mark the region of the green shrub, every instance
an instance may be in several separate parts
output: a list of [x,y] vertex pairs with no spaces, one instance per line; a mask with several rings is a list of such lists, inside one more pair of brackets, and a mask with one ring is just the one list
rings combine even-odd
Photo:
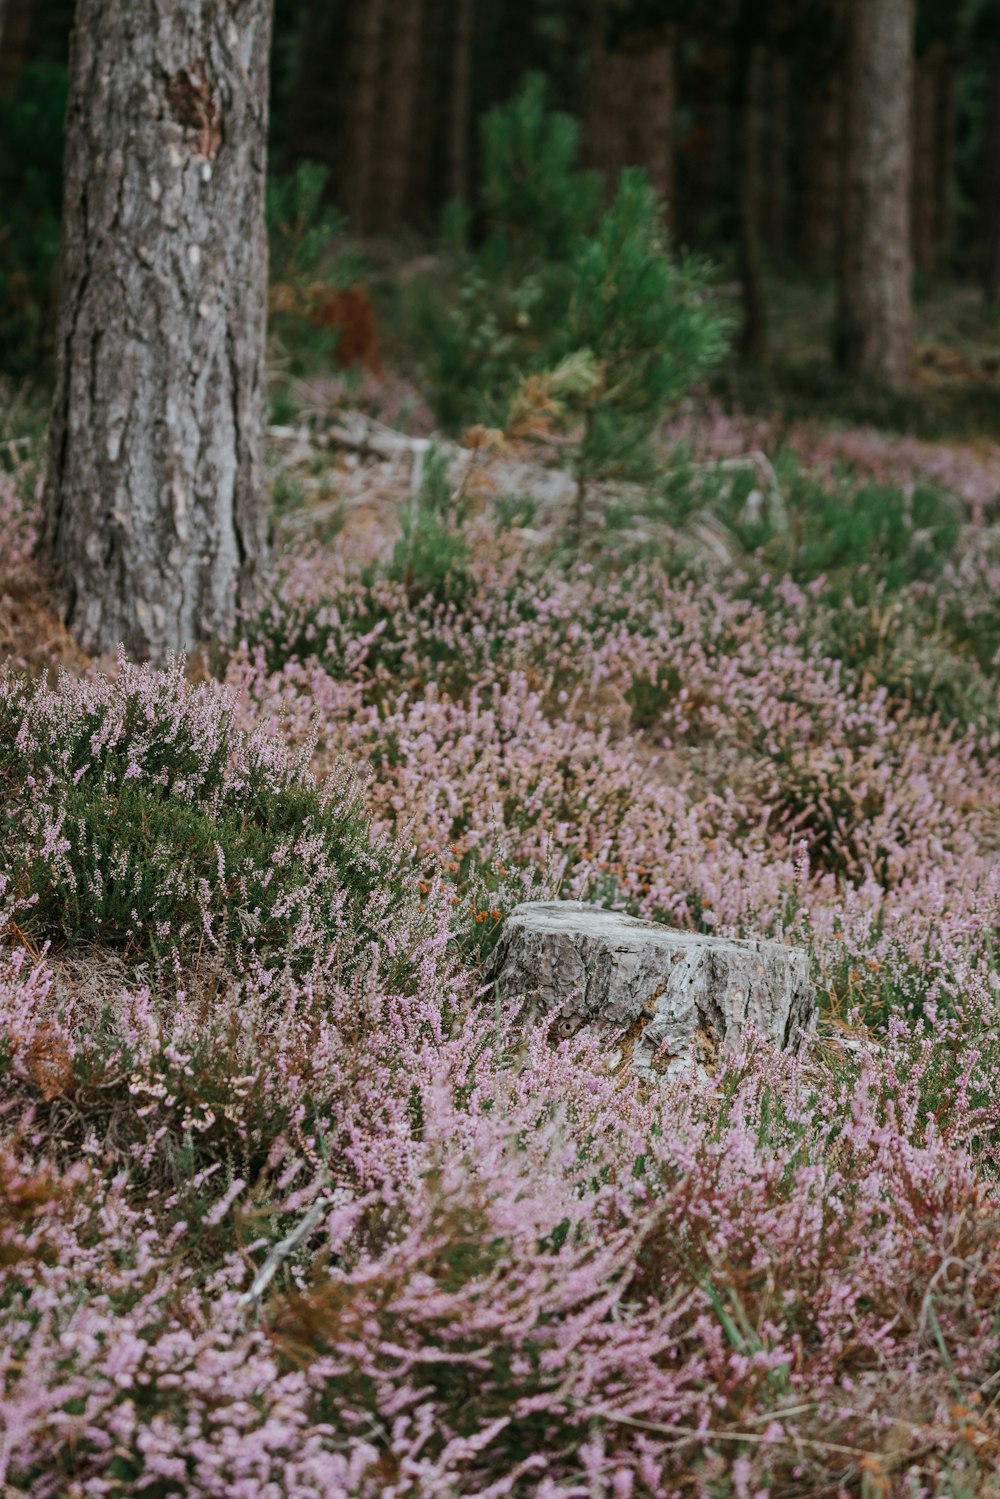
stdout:
[[457,302],[438,322],[431,360],[432,394],[439,419],[449,428],[480,421],[528,438],[572,434],[579,495],[577,530],[581,521],[586,484],[593,478],[641,474],[650,470],[648,439],[664,412],[723,354],[727,324],[708,298],[708,272],[704,263],[670,258],[663,239],[661,203],[641,170],[624,171],[612,206],[600,217],[597,180],[577,167],[577,127],[569,117],[546,110],[543,81],[531,76],[513,101],[489,113],[483,125],[484,171],[479,209],[487,235],[467,264]]
[[269,244],[269,330],[273,341],[294,374],[329,362],[337,344],[338,330],[321,326],[315,317],[325,296],[358,280],[363,269],[360,257],[342,247],[345,219],[326,199],[328,169],[314,162],[301,162],[292,174],[272,177],[267,184],[266,210]]
[[357,786],[344,774],[321,788],[307,770],[304,755],[294,760],[275,741],[234,730],[227,698],[216,690],[188,688],[179,663],[162,672],[122,662],[117,680],[62,681],[55,691],[10,677],[0,681],[0,824],[5,848],[0,860],[0,905],[32,939],[64,945],[99,942],[138,959],[218,951],[239,971],[259,962],[300,972],[335,962],[349,970],[373,935],[398,886],[391,849],[370,838]]

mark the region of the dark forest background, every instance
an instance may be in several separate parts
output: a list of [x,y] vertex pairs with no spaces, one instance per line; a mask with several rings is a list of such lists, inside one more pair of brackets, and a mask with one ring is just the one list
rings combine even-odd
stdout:
[[[736,348],[750,363],[780,365],[809,344],[818,365],[829,364],[836,333],[814,326],[836,274],[843,216],[844,131],[855,105],[846,57],[844,0],[446,0],[277,0],[272,58],[272,171],[279,179],[307,160],[327,168],[326,191],[356,241],[392,241],[411,255],[437,242],[449,202],[474,202],[480,167],[480,120],[493,105],[510,98],[528,72],[546,76],[549,102],[579,120],[584,162],[600,171],[610,193],[622,167],[641,164],[664,200],[673,243],[711,256],[742,310]],[[911,246],[917,304],[951,295],[951,344],[993,325],[1000,296],[1000,0],[918,0],[914,43]],[[0,367],[18,375],[44,369],[49,358],[58,253],[59,180],[67,50],[73,7],[67,0],[5,0],[0,31]],[[993,398],[993,352],[976,347],[973,375]],[[472,242],[485,231],[473,213],[466,226]],[[921,355],[925,364],[941,357],[932,347]]]

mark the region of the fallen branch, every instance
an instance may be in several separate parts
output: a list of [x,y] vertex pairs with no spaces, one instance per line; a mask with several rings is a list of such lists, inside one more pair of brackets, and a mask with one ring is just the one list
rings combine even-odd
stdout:
[[257,1303],[282,1264],[307,1237],[312,1233],[332,1204],[332,1199],[324,1194],[314,1201],[301,1221],[289,1235],[275,1246],[256,1275],[250,1287],[238,1299],[237,1305],[241,1308],[246,1308]]
[[788,519],[784,496],[772,462],[765,453],[759,450],[753,450],[746,454],[723,459],[696,463],[692,465],[695,472],[707,474],[718,473],[737,473],[749,470],[756,475],[760,483],[760,490],[756,490],[747,498],[747,518],[752,521],[760,520],[763,504],[767,502],[772,525],[779,530],[787,529]]
[[329,427],[326,436],[328,442],[371,456],[388,459],[408,454],[412,459],[411,476],[411,490],[416,492],[422,483],[424,460],[432,446],[450,449],[457,455],[460,450],[454,444],[441,442],[436,439],[410,437],[358,412],[344,414]]

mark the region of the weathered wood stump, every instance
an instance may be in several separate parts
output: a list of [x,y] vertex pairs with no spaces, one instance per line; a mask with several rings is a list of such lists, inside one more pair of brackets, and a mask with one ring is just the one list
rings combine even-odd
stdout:
[[805,951],[773,941],[742,941],[704,936],[633,918],[579,901],[528,902],[513,909],[486,971],[502,998],[532,998],[547,1018],[553,1037],[564,1037],[586,1026],[608,1038],[610,1066],[629,1065],[639,1076],[675,1076],[693,1066],[711,1068],[720,1053],[735,1049],[749,1027],[777,1045],[795,1050],[815,1019],[815,999]]

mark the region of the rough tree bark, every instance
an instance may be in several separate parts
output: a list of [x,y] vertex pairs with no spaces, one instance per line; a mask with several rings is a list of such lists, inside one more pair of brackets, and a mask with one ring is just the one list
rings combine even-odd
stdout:
[[914,0],[852,0],[849,16],[844,122],[845,187],[842,220],[836,351],[844,368],[898,390],[909,387],[912,371],[911,236],[910,205]]
[[237,606],[249,598],[268,542],[260,460],[267,266],[264,214],[270,0],[79,0],[71,57],[66,150],[58,358],[42,545],[68,623],[86,650],[104,653],[122,642],[130,654],[157,659],[228,629]]

